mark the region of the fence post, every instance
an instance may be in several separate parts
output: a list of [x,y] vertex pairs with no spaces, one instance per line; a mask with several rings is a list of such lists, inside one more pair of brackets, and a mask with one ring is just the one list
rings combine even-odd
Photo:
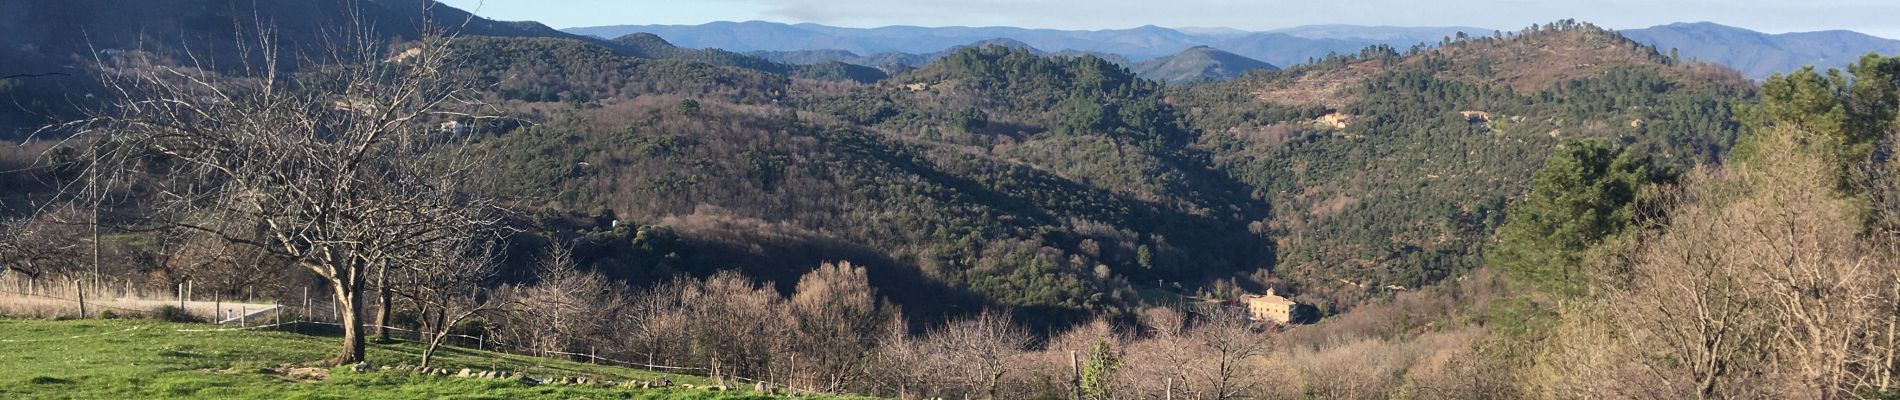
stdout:
[[478,336],[478,350],[485,350],[485,338],[486,334],[484,333]]
[[240,323],[240,327],[247,327],[248,311],[247,306],[241,306],[240,309],[239,314],[237,317]]
[[178,306],[181,312],[183,312],[185,308],[185,284],[179,282],[177,291],[178,301]]
[[220,294],[214,292],[214,306],[213,311],[214,313],[213,324],[222,324],[228,318],[222,306]]
[[1073,395],[1076,400],[1082,400],[1083,391],[1082,390],[1082,386],[1081,367],[1077,352],[1072,349],[1070,352],[1073,376],[1074,376]]
[[74,284],[75,290],[79,304],[80,316],[81,319],[87,318],[89,314],[88,314],[85,303],[85,296],[83,288],[82,280],[75,279]]

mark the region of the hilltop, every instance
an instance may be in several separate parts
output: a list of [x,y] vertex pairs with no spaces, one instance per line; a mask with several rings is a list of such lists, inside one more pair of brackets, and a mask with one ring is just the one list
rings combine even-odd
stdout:
[[1240,77],[1249,70],[1275,70],[1280,69],[1271,64],[1201,45],[1176,55],[1151,60],[1135,65],[1132,69],[1143,78],[1172,84],[1193,83],[1228,80]]

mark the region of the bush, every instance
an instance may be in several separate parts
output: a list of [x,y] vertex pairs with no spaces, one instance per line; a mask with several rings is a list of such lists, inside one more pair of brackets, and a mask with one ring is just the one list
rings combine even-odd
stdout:
[[101,319],[115,319],[119,317],[110,309],[100,310],[99,317]]
[[167,305],[159,308],[157,312],[158,319],[171,322],[192,323],[200,323],[205,321],[189,314],[187,311],[175,306]]

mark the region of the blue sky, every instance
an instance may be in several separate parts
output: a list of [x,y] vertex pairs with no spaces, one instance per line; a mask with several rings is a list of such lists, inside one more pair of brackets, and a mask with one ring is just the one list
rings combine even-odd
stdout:
[[1507,30],[1568,17],[1613,28],[1637,28],[1673,22],[1709,21],[1768,32],[1846,29],[1892,38],[1900,38],[1900,0],[1477,0],[1455,1],[1403,0],[909,0],[439,0],[462,9],[480,8],[477,14],[494,19],[539,21],[558,28],[628,24],[696,24],[715,21],[761,20],[783,22],[809,22],[852,27],[899,25],[942,26],[1005,26],[1064,29],[1099,29],[1126,28],[1149,24],[1171,27],[1223,27],[1258,30],[1317,24],[1347,24],[1417,26],[1472,26]]

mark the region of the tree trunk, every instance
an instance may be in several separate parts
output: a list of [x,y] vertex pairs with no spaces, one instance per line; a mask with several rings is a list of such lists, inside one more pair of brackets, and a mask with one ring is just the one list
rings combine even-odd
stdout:
[[[446,318],[446,310],[438,313],[434,323],[434,331],[430,338],[429,343],[422,355],[420,365],[425,368],[429,367],[434,354],[448,334],[448,330],[443,326]],[[423,318],[427,318],[425,313]]]
[[364,338],[361,334],[361,302],[360,296],[350,282],[338,280],[333,280],[332,285],[341,306],[339,310],[340,322],[344,336],[343,347],[337,357],[331,361],[333,365],[343,365],[365,361],[365,345]]
[[449,317],[446,308],[437,314],[435,323],[436,327],[430,338],[428,345],[422,355],[420,365],[425,368],[431,364],[434,354],[450,334],[450,328],[479,313],[482,309],[465,312]]
[[388,328],[390,311],[392,300],[392,293],[388,286],[387,275],[387,266],[378,268],[377,278],[378,300],[378,313],[374,324],[376,333],[380,341],[386,342],[391,341]]

